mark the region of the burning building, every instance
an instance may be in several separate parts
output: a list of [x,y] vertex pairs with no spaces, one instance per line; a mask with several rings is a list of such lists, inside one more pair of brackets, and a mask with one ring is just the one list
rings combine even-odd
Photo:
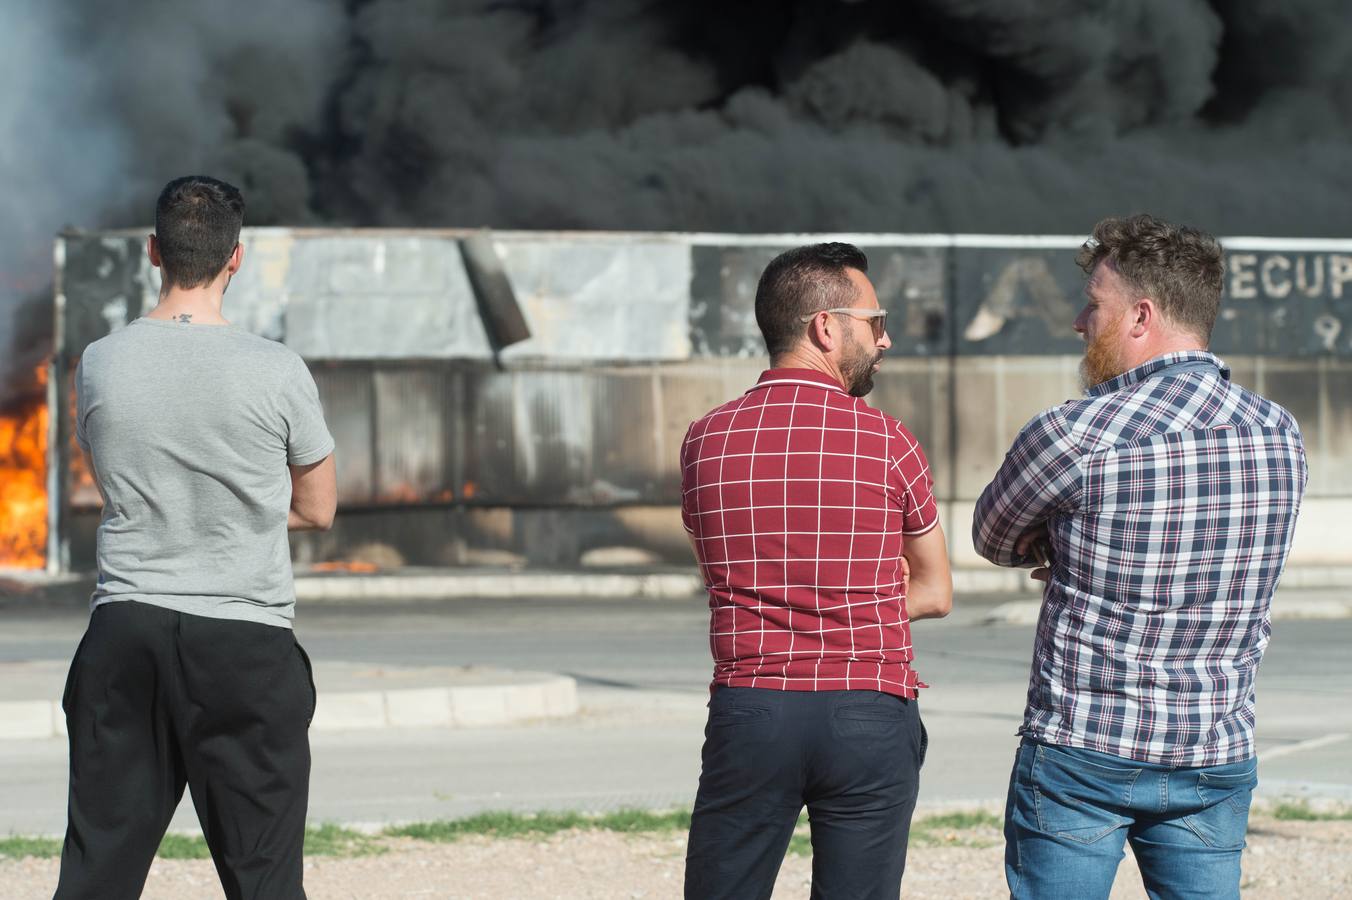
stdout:
[[[751,384],[766,361],[751,307],[759,271],[777,252],[815,236],[589,232],[501,232],[490,245],[522,310],[529,338],[503,347],[483,317],[485,291],[460,231],[246,229],[246,263],[227,294],[225,313],[235,324],[293,347],[312,367],[338,449],[340,514],[333,532],[292,536],[299,564],[374,566],[425,565],[593,565],[629,561],[685,563],[689,556],[678,515],[677,451],[689,421]],[[966,539],[971,506],[1020,426],[1037,411],[1076,395],[1080,341],[1071,329],[1083,277],[1072,261],[1079,238],[864,234],[835,236],[863,246],[895,343],[869,402],[905,420],[929,450],[955,562],[997,585],[1003,577],[973,555]],[[1227,300],[1213,340],[1237,378],[1293,410],[1304,430],[1312,475],[1292,562],[1296,579],[1313,584],[1352,559],[1334,524],[1352,510],[1352,313],[1352,242],[1238,239],[1228,242]],[[28,414],[7,445],[28,454],[18,467],[6,456],[6,515],[28,515],[15,533],[43,548],[20,563],[81,571],[92,567],[99,498],[72,449],[70,378],[83,347],[151,308],[159,280],[142,253],[143,232],[65,233],[56,244],[56,347],[47,407]],[[48,431],[47,478],[31,463]]]
[[[188,171],[210,172],[244,188],[252,225],[493,226],[534,336],[494,357],[453,231],[251,230],[245,271],[227,298],[227,313],[243,326],[294,345],[313,365],[340,440],[344,517],[334,535],[297,538],[297,557],[322,561],[379,543],[384,559],[428,562],[599,558],[607,547],[640,545],[677,559],[684,539],[669,539],[674,447],[687,419],[748,382],[761,351],[747,305],[756,267],[791,239],[755,231],[1085,232],[1100,216],[1143,210],[1220,233],[1344,236],[1352,232],[1346,160],[1352,117],[1352,38],[1340,0],[1218,0],[1189,4],[1013,4],[992,0],[821,0],[436,3],[378,0],[159,4],[25,1],[0,5],[0,62],[24,88],[0,96],[15,142],[0,161],[12,214],[0,222],[0,273],[40,271],[48,236],[73,219],[97,225],[137,221],[163,182]],[[929,238],[864,235],[902,328],[875,402],[910,419],[938,456],[953,532],[1019,419],[1074,392],[1075,341],[1063,323],[1078,289],[1065,240]],[[1306,428],[1313,474],[1304,522],[1324,522],[1352,491],[1339,451],[1347,435],[1347,242],[1238,242],[1218,344],[1242,380],[1292,407]],[[5,545],[45,540],[48,567],[87,566],[97,497],[69,450],[68,375],[83,345],[139,314],[154,294],[154,273],[140,261],[140,233],[70,234],[59,243],[58,344],[48,404],[1,396]],[[1303,530],[1295,561],[1342,560],[1333,528]],[[48,415],[49,478],[35,473],[32,449],[45,432],[36,416]],[[619,229],[643,234],[531,234],[507,229]],[[40,520],[32,485],[49,484],[45,526]],[[664,229],[739,231],[739,236],[658,234]],[[35,563],[31,551],[6,550],[2,565]],[[0,345],[25,346],[13,338],[0,308]],[[26,381],[37,359],[6,364]],[[167,27],[179,52],[158,52]]]
[[18,392],[18,398],[0,408],[0,568],[37,569],[45,566],[48,553],[48,460],[50,411],[46,388],[48,371],[46,366],[40,366],[33,371],[33,386]]

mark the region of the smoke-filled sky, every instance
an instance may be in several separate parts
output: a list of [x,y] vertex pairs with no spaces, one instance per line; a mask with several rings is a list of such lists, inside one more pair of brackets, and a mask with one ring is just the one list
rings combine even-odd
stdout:
[[704,230],[1084,233],[1103,215],[1145,210],[1225,234],[1352,236],[1352,29],[1344,0],[792,0],[189,0],[5,0],[0,6],[0,120],[6,138],[0,149],[0,291],[41,282],[50,270],[50,235],[64,225],[99,227],[147,224],[158,188],[172,176],[199,171],[232,180],[246,191],[247,223]]

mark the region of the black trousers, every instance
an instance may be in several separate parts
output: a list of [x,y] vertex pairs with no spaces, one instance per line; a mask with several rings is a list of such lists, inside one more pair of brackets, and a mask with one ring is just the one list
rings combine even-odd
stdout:
[[763,900],[769,896],[803,805],[808,807],[811,831],[814,900],[867,900],[899,897],[909,832],[927,740],[916,702],[874,691],[798,692],[748,688],[717,688],[711,698],[702,754],[702,769],[688,846],[685,877],[686,900]]
[[226,896],[254,900],[298,900],[303,897],[302,860],[310,765],[308,729],[316,698],[309,663],[290,628],[189,615],[129,600],[96,607],[73,661],[63,698],[70,743],[69,811],[56,900],[128,900],[139,897],[156,851],[187,784]]

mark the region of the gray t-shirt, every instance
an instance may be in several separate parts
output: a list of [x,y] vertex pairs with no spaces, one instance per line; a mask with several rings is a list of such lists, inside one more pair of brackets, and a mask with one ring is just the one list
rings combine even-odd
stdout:
[[313,379],[300,356],[282,345],[230,326],[194,325],[142,318],[87,347],[77,370],[76,441],[92,455],[96,479],[106,500],[97,535],[98,582],[91,605],[129,599],[197,615],[291,627],[295,598],[287,531],[291,484],[288,466],[320,462],[334,450]]

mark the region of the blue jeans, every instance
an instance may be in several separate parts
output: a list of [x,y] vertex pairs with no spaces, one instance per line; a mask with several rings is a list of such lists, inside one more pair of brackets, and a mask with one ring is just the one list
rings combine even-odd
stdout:
[[1006,875],[1012,898],[1074,898],[1078,900],[1108,898],[1126,841],[1130,841],[1149,897],[1155,900],[1180,898],[1239,899],[1241,851],[1244,847],[1252,791],[1257,783],[1255,759],[1210,767],[1184,768],[1152,764],[1088,750],[1043,744],[1025,739],[1017,752],[1006,808]]

